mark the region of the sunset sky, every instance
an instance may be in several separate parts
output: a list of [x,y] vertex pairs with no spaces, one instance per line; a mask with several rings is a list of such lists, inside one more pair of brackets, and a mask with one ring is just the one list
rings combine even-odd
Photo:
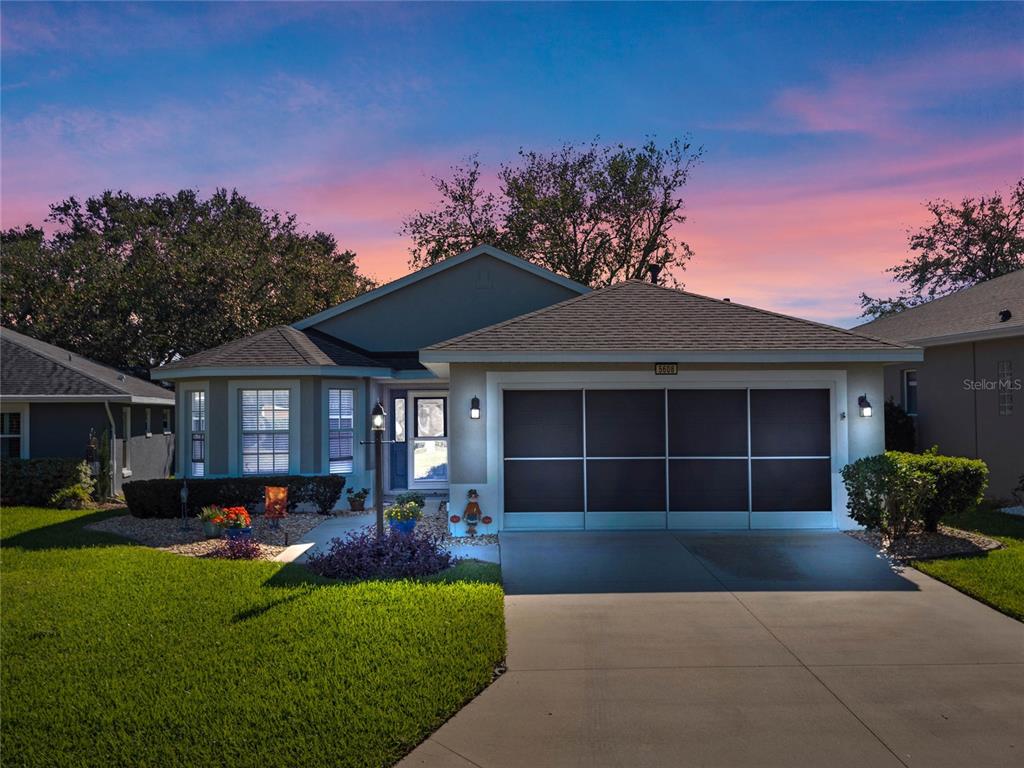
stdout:
[[397,233],[402,217],[435,201],[430,179],[474,152],[491,171],[520,148],[547,149],[568,141],[638,142],[688,135],[707,152],[685,192],[689,219],[679,232],[697,253],[682,279],[689,290],[847,326],[856,322],[858,292],[892,293],[883,269],[906,255],[906,229],[925,222],[924,201],[1008,190],[1024,169],[1024,4],[718,5],[398,5],[238,4],[56,5],[2,3],[2,225],[41,224],[52,201],[119,188],[137,194],[233,186],[263,206],[296,213],[307,226],[333,232],[341,246],[356,251],[361,270],[381,281],[407,272],[408,244]]

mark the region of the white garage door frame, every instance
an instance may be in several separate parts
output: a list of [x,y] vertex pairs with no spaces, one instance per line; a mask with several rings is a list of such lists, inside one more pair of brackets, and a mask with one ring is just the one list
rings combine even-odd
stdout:
[[[844,516],[845,495],[839,470],[848,462],[847,374],[845,370],[765,370],[685,371],[673,376],[660,376],[645,371],[492,371],[487,374],[487,401],[499,405],[487,410],[488,475],[497,483],[492,497],[497,504],[500,527],[505,530],[563,530],[645,528],[722,530],[728,529],[832,529],[839,527],[839,517]],[[577,390],[617,389],[825,389],[829,391],[830,425],[831,509],[818,512],[799,511],[678,513],[590,512],[584,521],[584,512],[540,512],[504,513],[504,475],[503,392],[509,390],[542,390],[546,389]]]

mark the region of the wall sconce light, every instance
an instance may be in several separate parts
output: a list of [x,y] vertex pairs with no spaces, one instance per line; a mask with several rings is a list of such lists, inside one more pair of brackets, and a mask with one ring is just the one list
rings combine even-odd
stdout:
[[872,417],[872,407],[865,393],[858,398],[858,404],[860,411],[860,417]]
[[480,419],[480,401],[478,397],[475,396],[471,399],[470,416],[471,419]]
[[382,404],[379,400],[371,412],[371,430],[374,432],[383,432],[385,428],[386,417],[386,413]]

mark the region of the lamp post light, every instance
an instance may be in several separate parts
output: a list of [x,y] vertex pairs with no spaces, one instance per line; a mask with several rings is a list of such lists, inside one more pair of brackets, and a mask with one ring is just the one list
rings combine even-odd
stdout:
[[384,528],[383,503],[383,469],[382,465],[383,449],[383,436],[386,426],[386,419],[387,415],[382,404],[379,400],[371,411],[371,429],[373,436],[375,459],[374,499],[376,514],[376,531],[378,539],[383,536]]

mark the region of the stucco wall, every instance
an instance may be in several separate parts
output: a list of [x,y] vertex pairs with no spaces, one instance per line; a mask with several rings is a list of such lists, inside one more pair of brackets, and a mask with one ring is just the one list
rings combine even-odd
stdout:
[[378,351],[410,351],[550,305],[579,294],[575,291],[489,256],[483,255],[424,279],[318,324],[315,328],[369,350]]

